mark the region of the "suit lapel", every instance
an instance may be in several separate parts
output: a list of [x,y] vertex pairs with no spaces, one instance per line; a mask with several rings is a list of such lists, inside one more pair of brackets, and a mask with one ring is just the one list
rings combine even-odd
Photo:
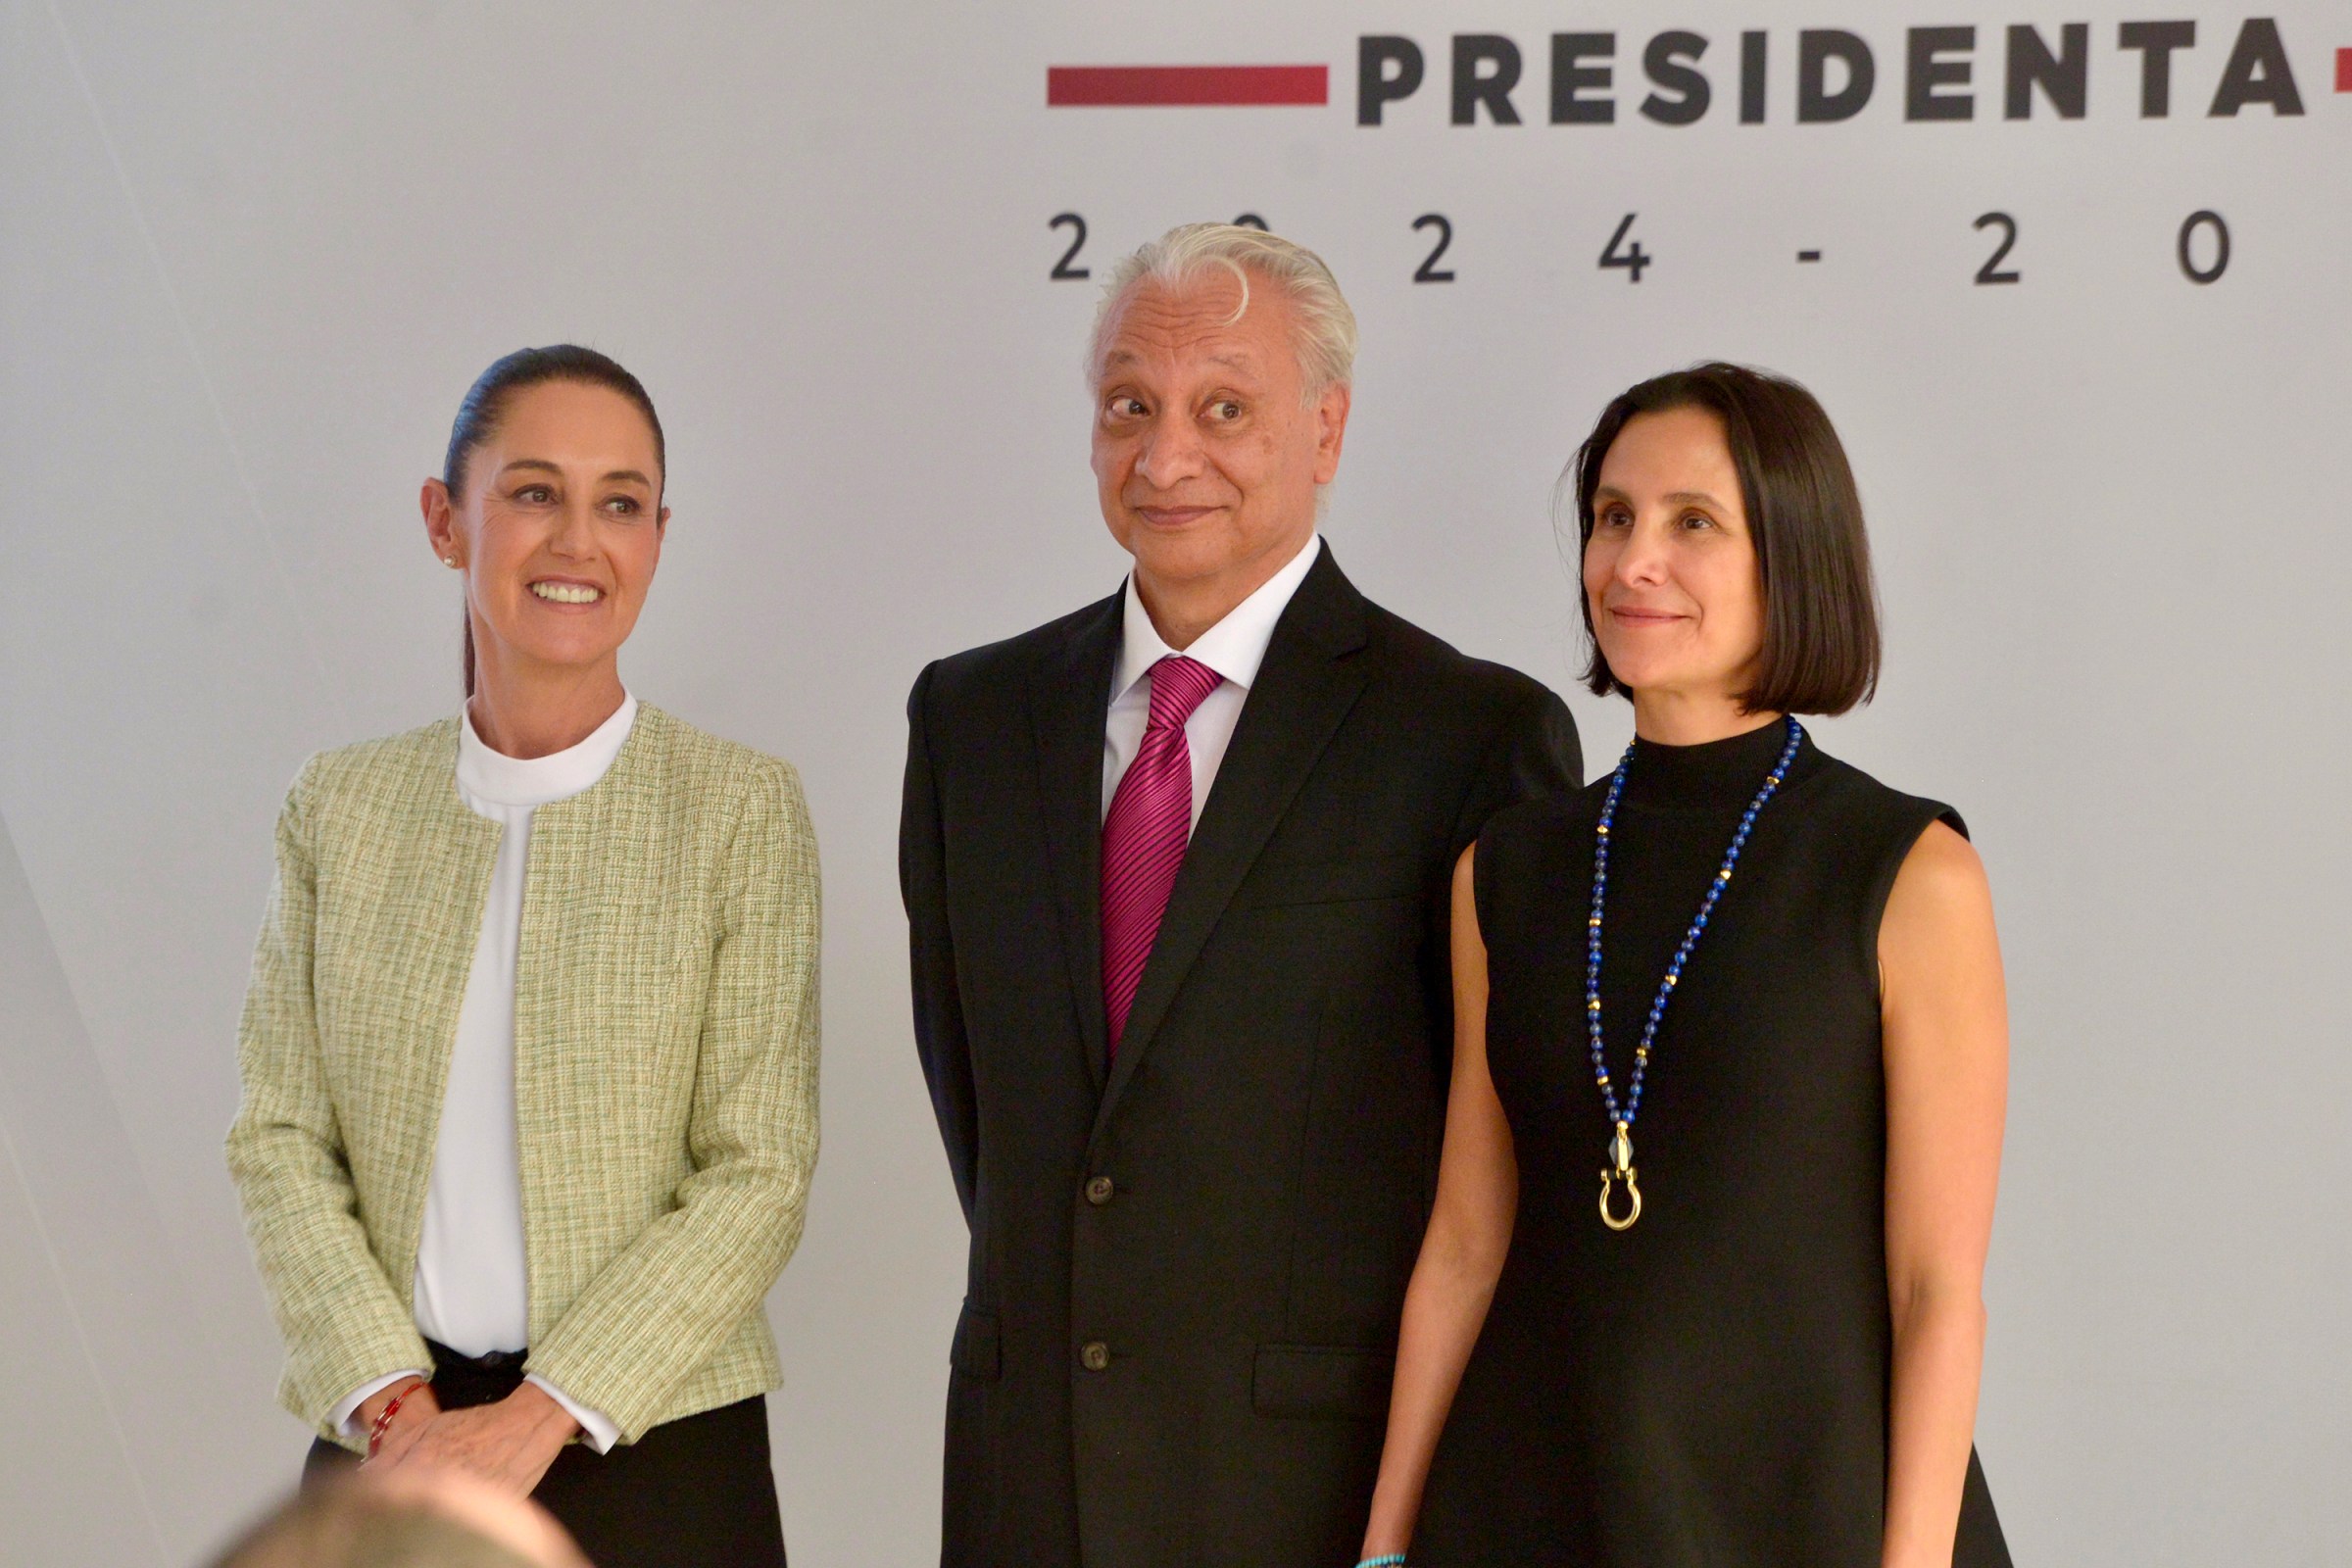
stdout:
[[1039,664],[1029,695],[1044,824],[1076,1016],[1091,1079],[1099,1092],[1105,1077],[1106,1022],[1102,997],[1100,858],[1104,733],[1113,671],[1122,633],[1123,596],[1115,595],[1085,612],[1067,641]]
[[1242,882],[1365,685],[1370,672],[1355,655],[1366,643],[1364,602],[1340,571],[1327,544],[1279,620],[1185,857],[1147,964],[1096,1121],[1097,1137],[1150,1048],[1186,976]]

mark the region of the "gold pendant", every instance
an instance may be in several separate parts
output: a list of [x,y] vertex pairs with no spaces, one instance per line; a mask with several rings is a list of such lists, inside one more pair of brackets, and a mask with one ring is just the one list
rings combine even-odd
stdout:
[[[1620,1232],[1630,1229],[1640,1218],[1643,1208],[1636,1170],[1632,1163],[1632,1150],[1628,1125],[1620,1119],[1611,1146],[1614,1167],[1605,1166],[1601,1172],[1602,1184],[1598,1200],[1599,1214],[1609,1229]],[[1618,1178],[1623,1180],[1631,1200],[1630,1210],[1621,1218],[1614,1214],[1611,1201],[1613,1185]]]

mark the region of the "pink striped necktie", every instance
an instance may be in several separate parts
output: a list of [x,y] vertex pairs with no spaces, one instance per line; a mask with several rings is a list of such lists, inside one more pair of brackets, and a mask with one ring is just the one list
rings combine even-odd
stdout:
[[1102,830],[1102,980],[1110,1050],[1115,1054],[1188,845],[1192,821],[1192,766],[1184,724],[1223,678],[1205,664],[1176,655],[1158,660],[1147,676],[1151,683],[1149,717],[1138,751],[1117,787]]

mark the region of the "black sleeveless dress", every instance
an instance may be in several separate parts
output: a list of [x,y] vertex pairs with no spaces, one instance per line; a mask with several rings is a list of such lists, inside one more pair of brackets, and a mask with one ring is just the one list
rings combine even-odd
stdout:
[[[1575,797],[1507,808],[1479,838],[1475,886],[1491,979],[1487,1039],[1494,1080],[1515,1139],[1522,1196],[1510,1253],[1438,1451],[1412,1554],[1415,1568],[1575,1564],[1579,1568],[1877,1568],[1882,1548],[1891,1341],[1884,1241],[1885,1097],[1876,945],[1881,916],[1901,860],[1932,822],[1960,820],[1942,805],[1900,795],[1817,751],[1808,737],[1758,822],[1660,1025],[1632,1145],[1646,1208],[1631,1231],[1607,1231],[1595,1209],[1610,1130],[1591,1066],[1584,1017],[1586,925],[1603,780]],[[1716,743],[1680,749],[1641,743],[1614,822],[1600,989],[1611,1080],[1623,1102],[1642,1020],[1737,826],[1788,738],[1780,723]],[[2005,1568],[2010,1561],[1981,1470],[1972,1457],[1954,1562],[1964,1568]]]

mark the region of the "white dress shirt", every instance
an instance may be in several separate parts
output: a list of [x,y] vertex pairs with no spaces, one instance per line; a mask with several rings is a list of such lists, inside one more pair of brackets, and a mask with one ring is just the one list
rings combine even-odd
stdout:
[[[535,808],[581,793],[604,778],[632,730],[638,702],[625,694],[620,708],[585,739],[561,752],[534,759],[509,758],[483,743],[466,713],[460,729],[456,783],[469,809],[504,826],[452,1049],[414,1280],[414,1315],[420,1334],[466,1355],[527,1348],[528,1297],[514,1085],[514,992],[531,823]],[[612,1422],[532,1374],[528,1378],[564,1406],[601,1452],[610,1450],[619,1434]],[[416,1368],[363,1387],[337,1408],[337,1424],[350,1424],[364,1399],[398,1379],[423,1373]]]
[[[1180,654],[1211,668],[1224,679],[1199,704],[1184,726],[1192,772],[1192,826],[1196,828],[1279,618],[1321,551],[1318,533],[1283,567]],[[1151,691],[1146,675],[1160,659],[1179,653],[1162,640],[1140,600],[1132,572],[1126,585],[1122,649],[1114,669],[1111,700],[1106,717],[1102,809],[1105,818],[1117,788],[1137,753],[1148,722]]]

